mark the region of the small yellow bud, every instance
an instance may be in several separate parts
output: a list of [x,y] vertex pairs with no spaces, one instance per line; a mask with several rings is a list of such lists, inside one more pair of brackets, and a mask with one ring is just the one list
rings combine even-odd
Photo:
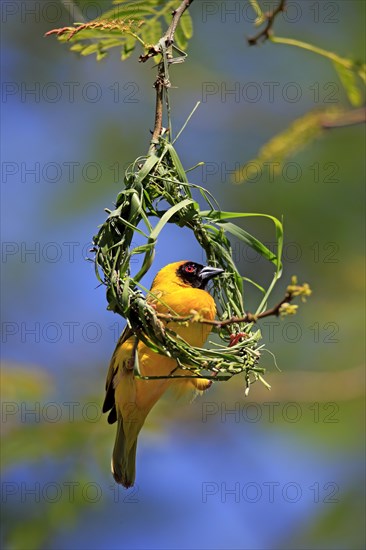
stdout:
[[292,284],[287,287],[287,291],[290,296],[293,297],[301,296],[303,302],[307,301],[306,300],[306,297],[309,297],[312,293],[312,291],[308,283],[304,283],[303,285],[298,285],[297,282],[297,278],[298,277],[294,276],[291,279],[291,283]]
[[295,305],[287,303],[283,303],[280,308],[279,310],[279,314],[283,317],[289,315],[293,315],[297,313],[298,305]]

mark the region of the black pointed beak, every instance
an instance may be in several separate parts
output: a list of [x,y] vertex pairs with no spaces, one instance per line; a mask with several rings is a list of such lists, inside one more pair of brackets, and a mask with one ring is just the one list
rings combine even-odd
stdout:
[[220,268],[216,268],[209,266],[205,266],[199,273],[199,277],[200,277],[202,281],[207,281],[223,273],[225,271],[224,270]]

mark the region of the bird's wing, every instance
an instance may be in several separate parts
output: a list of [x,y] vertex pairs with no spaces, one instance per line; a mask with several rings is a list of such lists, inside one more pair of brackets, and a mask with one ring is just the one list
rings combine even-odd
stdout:
[[128,340],[133,334],[131,328],[127,325],[126,325],[117,343],[113,354],[110,363],[105,386],[106,392],[105,398],[102,409],[103,413],[110,411],[108,418],[108,422],[111,424],[117,421],[117,414],[115,405],[114,386],[114,379],[118,371],[118,367],[117,354],[124,342]]
[[[115,387],[114,380],[117,373],[120,362],[119,354],[124,343],[133,336],[133,332],[130,327],[126,325],[117,343],[113,354],[110,363],[105,386],[106,392],[105,398],[102,409],[103,413],[110,411],[108,418],[108,422],[111,424],[117,421],[117,412],[115,404]],[[159,291],[153,296],[149,295],[147,299],[148,302],[153,305],[159,300],[163,293]]]

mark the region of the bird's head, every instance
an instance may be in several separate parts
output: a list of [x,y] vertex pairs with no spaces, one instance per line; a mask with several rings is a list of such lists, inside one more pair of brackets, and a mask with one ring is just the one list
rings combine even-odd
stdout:
[[171,284],[178,285],[181,287],[196,288],[204,290],[209,280],[219,275],[225,271],[222,269],[204,265],[191,261],[180,261],[169,264],[160,270],[156,276],[153,283],[153,287],[160,287]]

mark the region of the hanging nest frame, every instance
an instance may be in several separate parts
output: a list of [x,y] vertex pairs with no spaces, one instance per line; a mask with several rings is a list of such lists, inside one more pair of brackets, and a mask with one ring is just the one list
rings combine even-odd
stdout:
[[[230,242],[226,235],[228,231],[254,249],[275,265],[275,274],[269,287],[257,309],[257,315],[266,308],[267,299],[274,285],[281,274],[281,256],[283,236],[282,225],[276,218],[262,214],[229,213],[221,211],[210,193],[203,187],[189,183],[177,153],[172,144],[161,136],[147,157],[139,157],[126,171],[123,190],[117,196],[115,211],[108,211],[109,216],[93,240],[94,244],[96,273],[99,281],[107,287],[108,308],[124,317],[135,336],[156,352],[174,358],[179,369],[185,369],[187,377],[214,377],[217,381],[226,380],[239,373],[245,373],[247,389],[251,382],[259,379],[266,384],[262,377],[264,369],[259,366],[261,332],[255,328],[255,317],[245,314],[243,299],[243,279],[234,264]],[[191,346],[169,327],[169,318],[164,322],[142,293],[140,281],[152,265],[158,237],[166,225],[171,223],[190,229],[204,251],[209,265],[224,269],[225,275],[213,281],[213,292],[218,308],[218,319],[215,323],[215,329],[219,334],[222,344],[209,349],[202,349]],[[228,219],[235,217],[243,217],[262,216],[270,219],[276,226],[277,254],[273,253],[261,242]],[[182,319],[173,312],[167,316],[176,322],[209,322],[192,310],[192,315]],[[136,255],[143,255],[142,265],[137,274],[131,276],[131,259]],[[198,203],[192,196],[196,189],[207,204],[208,210],[201,210]],[[135,247],[131,244],[136,231],[145,239],[145,244]],[[244,333],[245,337],[232,346],[228,347],[230,335]],[[140,376],[137,353],[135,360],[135,374],[144,378],[167,378],[163,376],[150,377]],[[152,225],[152,218],[158,219],[156,226]],[[169,377],[174,377],[175,368]]]

